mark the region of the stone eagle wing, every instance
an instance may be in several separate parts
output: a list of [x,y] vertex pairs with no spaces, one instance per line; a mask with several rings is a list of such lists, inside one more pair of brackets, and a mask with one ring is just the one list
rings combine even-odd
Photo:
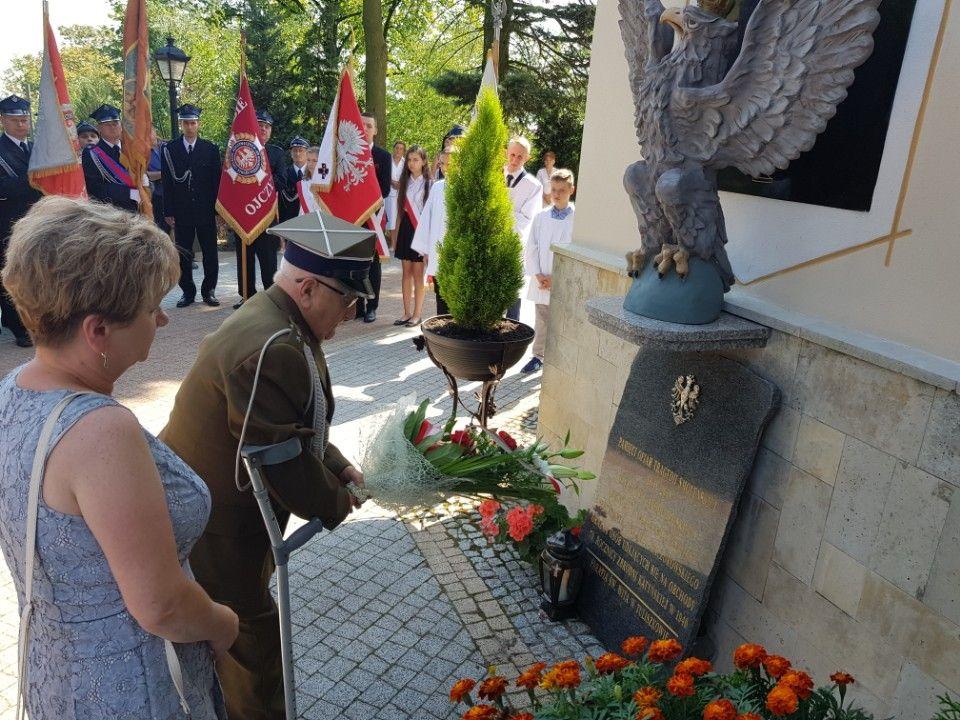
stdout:
[[620,22],[621,35],[624,42],[630,87],[634,98],[635,120],[638,137],[642,144],[644,136],[641,128],[643,103],[650,102],[643,90],[645,77],[652,67],[670,51],[673,39],[671,30],[658,22],[665,8],[660,0],[619,0]]
[[771,174],[814,146],[817,135],[823,131],[854,80],[854,70],[868,59],[873,50],[873,32],[879,22],[878,0],[761,0],[748,23],[741,52],[722,82],[705,88],[678,88],[672,96],[670,110],[684,154],[716,169],[732,166],[752,176]]

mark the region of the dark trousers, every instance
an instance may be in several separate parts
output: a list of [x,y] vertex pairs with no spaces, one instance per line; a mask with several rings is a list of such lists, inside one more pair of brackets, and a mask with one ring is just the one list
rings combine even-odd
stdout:
[[441,290],[439,280],[437,276],[434,276],[433,280],[436,299],[436,314],[439,315],[449,314],[449,309],[446,302],[441,295]]
[[[17,338],[26,337],[28,333],[13,303],[0,281],[0,322],[2,326],[8,328]],[[4,241],[2,246],[0,246],[0,267],[5,266],[6,245],[8,241]]]
[[514,304],[508,309],[506,314],[506,318],[516,321],[520,321],[519,320],[521,305],[521,299],[518,297]]
[[181,273],[179,285],[185,297],[192,300],[196,297],[197,290],[193,277],[192,266],[194,258],[193,247],[195,237],[199,243],[203,258],[202,262],[204,275],[200,291],[202,297],[212,294],[216,287],[218,276],[217,233],[215,221],[212,217],[208,223],[196,224],[177,220],[175,226],[175,238],[180,258],[180,267]]
[[362,318],[367,312],[376,311],[378,307],[381,285],[382,268],[379,256],[375,254],[371,266],[369,273],[369,279],[373,289],[374,297],[368,300],[362,298],[358,299],[356,306],[356,318]]
[[170,225],[166,221],[164,214],[164,208],[163,195],[154,192],[152,199],[153,205],[153,216],[155,224],[164,232],[169,234],[171,229]]
[[[273,284],[273,279],[277,269],[277,261],[278,239],[274,236],[264,232],[254,240],[252,244],[245,246],[246,256],[246,298],[251,297],[256,291],[255,259],[259,263],[261,282],[265,290]],[[235,237],[235,246],[237,263],[238,293],[244,298],[244,284],[242,274],[242,264],[241,247],[245,247],[240,237]]]

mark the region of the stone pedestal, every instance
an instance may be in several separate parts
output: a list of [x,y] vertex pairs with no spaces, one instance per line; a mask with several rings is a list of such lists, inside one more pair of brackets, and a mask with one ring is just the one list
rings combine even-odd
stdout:
[[765,345],[769,329],[726,313],[710,325],[688,326],[652,320],[623,310],[621,297],[588,300],[587,316],[594,325],[641,346],[630,371],[607,444],[597,492],[583,535],[588,554],[586,579],[580,602],[581,615],[612,650],[627,636],[638,634],[653,638],[675,637],[688,648],[696,635],[745,481],[750,473],[764,428],[776,412],[780,393],[775,385],[716,351]]

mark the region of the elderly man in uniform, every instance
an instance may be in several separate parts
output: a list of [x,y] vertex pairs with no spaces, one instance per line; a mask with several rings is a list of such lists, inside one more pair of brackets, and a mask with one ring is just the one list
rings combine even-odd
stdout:
[[88,194],[91,198],[103,201],[132,212],[137,212],[141,196],[127,170],[121,163],[121,137],[120,110],[105,103],[92,112],[90,117],[97,121],[97,131],[100,136],[99,143],[83,148],[82,157],[82,165]]
[[[217,664],[230,716],[247,720],[283,720],[284,710],[278,615],[268,584],[275,568],[265,527],[252,492],[237,490],[249,481],[244,469],[236,470],[238,444],[269,445],[299,436],[304,449],[298,458],[268,469],[265,478],[281,528],[292,514],[305,518],[320,518],[328,529],[337,526],[357,504],[347,485],[363,486],[363,477],[327,439],[335,404],[321,342],[332,338],[339,323],[352,316],[357,297],[372,295],[368,274],[374,247],[374,236],[324,213],[323,223],[336,232],[283,233],[287,240],[282,263],[273,286],[252,298],[201,344],[197,361],[182,384],[162,439],[202,477],[210,488],[213,506],[209,523],[189,558],[196,578],[212,597],[234,609],[240,617],[240,636],[227,657]],[[317,214],[307,214],[283,225],[320,224]]]
[[183,295],[177,303],[179,308],[191,305],[195,300],[197,289],[192,273],[194,240],[198,240],[203,258],[203,279],[200,290],[202,301],[209,306],[216,307],[221,304],[214,294],[218,277],[216,203],[221,173],[222,160],[218,147],[213,143],[199,137],[199,126],[202,109],[191,104],[184,104],[179,108],[178,113],[182,134],[162,147],[161,178],[163,189],[164,217],[167,224],[174,228],[174,235],[180,258],[181,275],[179,285]]
[[[28,101],[12,94],[0,101],[0,123],[4,132],[0,137],[0,270],[5,263],[6,251],[13,224],[25,215],[30,207],[43,196],[29,184],[28,167],[33,144],[27,139],[30,128],[30,105]],[[17,346],[26,348],[32,346],[32,341],[14,305],[0,283],[0,322],[12,332]]]
[[[278,240],[265,231],[244,248],[247,254],[246,265],[247,272],[245,284],[242,272],[241,248],[243,244],[237,237],[236,248],[238,287],[241,300],[232,307],[237,310],[242,306],[245,290],[247,299],[256,293],[255,274],[255,265],[259,262],[261,282],[265,290],[272,285],[277,266]],[[258,110],[256,114],[258,122],[260,140],[264,144],[278,198],[278,213],[281,209],[283,196],[286,190],[286,169],[285,154],[280,146],[270,143],[274,121],[273,115],[266,110]]]

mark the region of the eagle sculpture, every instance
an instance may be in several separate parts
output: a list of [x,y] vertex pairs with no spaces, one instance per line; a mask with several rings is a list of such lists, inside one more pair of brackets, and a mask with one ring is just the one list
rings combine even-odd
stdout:
[[873,32],[879,22],[879,0],[759,0],[748,19],[741,46],[737,24],[723,18],[732,3],[728,0],[702,0],[701,6],[665,9],[660,0],[620,0],[621,30],[626,48],[630,83],[635,102],[635,126],[644,159],[629,166],[623,180],[638,220],[642,247],[627,255],[629,275],[636,278],[651,259],[661,279],[673,268],[682,280],[691,270],[691,258],[698,257],[717,270],[725,293],[735,280],[725,248],[727,237],[717,186],[717,171],[732,166],[753,177],[771,174],[810,149],[847,94],[857,68],[873,51]]

